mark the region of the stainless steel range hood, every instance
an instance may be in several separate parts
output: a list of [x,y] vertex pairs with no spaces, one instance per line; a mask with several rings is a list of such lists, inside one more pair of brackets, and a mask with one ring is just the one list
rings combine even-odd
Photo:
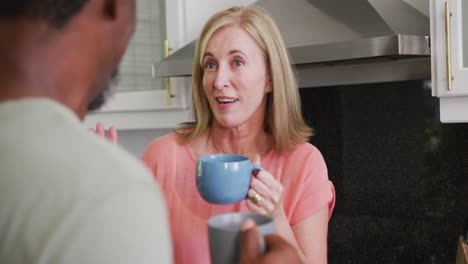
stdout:
[[[430,61],[428,0],[268,0],[260,0],[254,4],[262,7],[271,13],[279,27],[289,51],[292,62],[298,72],[299,87],[308,87],[417,79],[430,78]],[[182,76],[191,76],[195,42],[192,42],[158,63],[156,69],[156,74],[161,77]]]

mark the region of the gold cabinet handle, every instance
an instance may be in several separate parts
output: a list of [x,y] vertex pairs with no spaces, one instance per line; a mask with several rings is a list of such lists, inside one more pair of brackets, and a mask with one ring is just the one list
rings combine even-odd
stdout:
[[446,68],[447,86],[447,90],[450,91],[452,90],[452,80],[453,80],[451,68],[451,46],[450,27],[451,29],[450,22],[450,18],[452,14],[451,15],[450,9],[449,0],[445,1],[445,33],[446,53]]
[[[171,87],[170,77],[166,77],[165,80],[166,92],[167,104],[170,105],[172,104],[172,98],[175,96],[172,94]],[[164,42],[164,47],[165,57],[169,56],[170,51],[171,51],[168,40],[166,39]]]

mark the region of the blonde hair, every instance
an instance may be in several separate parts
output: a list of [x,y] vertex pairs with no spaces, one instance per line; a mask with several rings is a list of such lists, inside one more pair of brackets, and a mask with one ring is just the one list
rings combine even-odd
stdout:
[[208,41],[215,32],[221,28],[234,25],[238,25],[247,32],[255,40],[262,50],[267,60],[267,66],[270,73],[272,84],[272,90],[268,95],[265,117],[263,126],[265,131],[272,135],[274,150],[279,153],[291,149],[300,143],[307,142],[312,133],[312,129],[304,122],[301,111],[301,105],[297,83],[284,42],[276,25],[271,16],[263,9],[253,6],[247,7],[233,7],[217,13],[210,18],[205,25],[198,40],[195,53],[192,76],[192,98],[194,109],[194,122],[183,123],[176,133],[180,143],[186,143],[195,138],[211,127],[214,117],[203,88],[203,76],[204,72],[203,57]]

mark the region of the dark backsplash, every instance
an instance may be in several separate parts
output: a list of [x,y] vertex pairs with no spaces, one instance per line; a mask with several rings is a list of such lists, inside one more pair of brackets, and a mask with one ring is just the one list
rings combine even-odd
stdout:
[[329,171],[329,176],[336,188],[337,202],[329,227],[329,263],[454,263],[458,238],[463,232],[464,223],[468,220],[468,136],[468,124],[441,124],[438,117],[439,109],[437,98],[433,98],[424,81],[401,82],[300,89],[305,120],[315,129],[316,134],[310,141],[323,152]]

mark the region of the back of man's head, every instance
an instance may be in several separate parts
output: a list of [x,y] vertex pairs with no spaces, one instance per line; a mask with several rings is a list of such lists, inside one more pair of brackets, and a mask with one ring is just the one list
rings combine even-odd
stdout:
[[118,72],[118,66],[129,40],[135,28],[136,0],[0,0],[0,74],[0,80],[2,87],[0,94],[0,102],[7,100],[34,97],[46,97],[62,103],[72,109],[82,119],[87,111],[98,108],[103,102],[106,94],[110,94],[109,89]]
[[60,27],[66,24],[74,15],[78,13],[89,0],[2,0],[0,3],[0,19],[8,19],[25,18],[35,20],[42,20],[56,27]]

